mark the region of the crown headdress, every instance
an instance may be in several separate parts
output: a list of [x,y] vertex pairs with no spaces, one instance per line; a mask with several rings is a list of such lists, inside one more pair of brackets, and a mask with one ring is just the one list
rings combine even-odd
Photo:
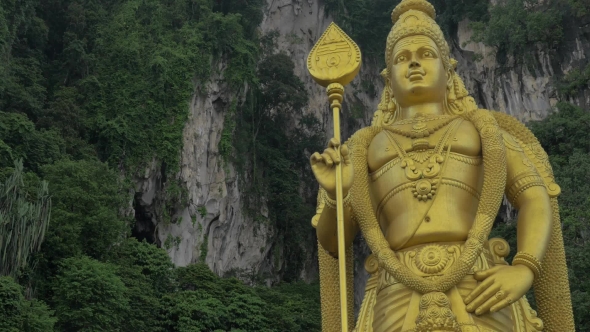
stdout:
[[448,69],[453,65],[450,59],[450,51],[441,29],[435,21],[436,15],[435,9],[427,0],[403,0],[393,11],[391,15],[393,26],[387,38],[386,51],[385,57],[387,65],[391,65],[391,60],[393,48],[398,41],[406,37],[416,35],[424,35],[430,37],[437,45],[441,53],[444,66]]

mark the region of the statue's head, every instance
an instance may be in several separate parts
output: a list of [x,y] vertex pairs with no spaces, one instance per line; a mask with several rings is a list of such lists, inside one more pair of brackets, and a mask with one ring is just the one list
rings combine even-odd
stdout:
[[383,114],[383,121],[389,123],[394,122],[399,108],[419,104],[440,102],[444,105],[445,113],[458,114],[476,108],[475,102],[468,94],[461,79],[455,72],[456,61],[450,58],[450,50],[443,33],[435,21],[435,8],[425,0],[403,0],[392,12],[392,20],[394,24],[387,38],[385,58],[387,67],[381,72],[386,84],[379,109]]

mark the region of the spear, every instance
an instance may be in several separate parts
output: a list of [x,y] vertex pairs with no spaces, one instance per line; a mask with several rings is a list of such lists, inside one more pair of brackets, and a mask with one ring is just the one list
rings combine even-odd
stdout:
[[[340,132],[340,114],[344,93],[344,86],[350,83],[359,72],[361,64],[361,53],[357,45],[335,23],[331,23],[311,50],[307,60],[308,71],[317,83],[327,88],[328,99],[333,112],[334,138],[339,142],[341,141]],[[338,254],[340,303],[341,313],[341,331],[348,332],[346,264],[346,252],[344,237],[343,199],[342,182],[342,163],[337,163],[336,168],[336,186],[337,220]],[[340,144],[337,149],[340,156]]]

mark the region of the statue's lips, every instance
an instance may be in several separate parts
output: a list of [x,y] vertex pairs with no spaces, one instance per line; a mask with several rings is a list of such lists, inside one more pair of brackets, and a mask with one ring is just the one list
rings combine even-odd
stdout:
[[406,79],[407,77],[410,81],[411,82],[422,80],[425,75],[425,73],[423,70],[417,69],[412,69],[414,70],[410,70],[406,75]]
[[420,72],[413,72],[415,73],[410,73],[410,76],[409,74],[408,78],[410,81],[411,82],[419,81],[423,79],[424,74]]

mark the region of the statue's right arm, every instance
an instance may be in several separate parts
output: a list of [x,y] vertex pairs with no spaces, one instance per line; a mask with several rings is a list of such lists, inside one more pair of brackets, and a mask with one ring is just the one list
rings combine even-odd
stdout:
[[[340,149],[340,142],[332,137],[328,146],[321,155],[318,151],[312,155],[310,159],[312,170],[316,179],[327,197],[331,201],[335,201],[336,191],[336,183],[335,179],[336,171],[336,165],[342,163],[342,187],[343,197],[347,197],[349,191],[352,186],[354,175],[353,168],[349,154],[348,146],[344,143]],[[316,227],[318,239],[323,248],[336,257],[338,250],[337,225],[337,214],[333,204],[325,204],[321,213]],[[347,247],[351,244],[358,231],[358,227],[351,216],[353,215],[349,204],[344,204],[344,224],[345,242]]]
[[[337,217],[336,209],[325,205],[322,211],[316,228],[316,232],[319,242],[323,248],[327,251],[334,257],[338,257]],[[344,219],[345,247],[348,248],[352,243],[359,230],[358,225],[352,217],[352,208],[349,206],[344,206]]]

